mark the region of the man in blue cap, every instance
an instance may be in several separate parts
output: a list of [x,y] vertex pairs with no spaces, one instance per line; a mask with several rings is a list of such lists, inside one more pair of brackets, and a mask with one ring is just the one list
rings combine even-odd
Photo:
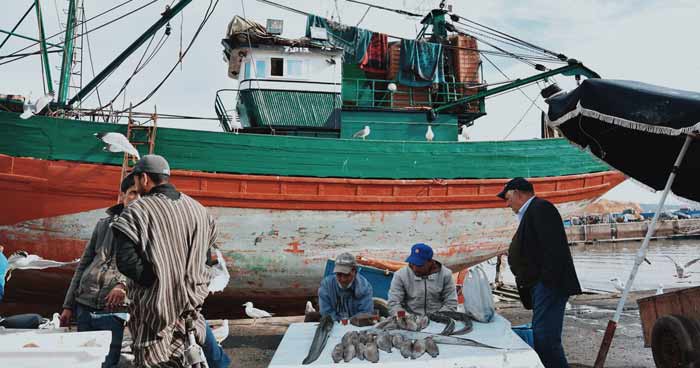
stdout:
[[506,201],[506,205],[518,216],[519,226],[509,247],[508,258],[509,265],[515,279],[524,308],[533,310],[532,324],[535,349],[545,367],[569,367],[561,342],[561,337],[566,303],[570,295],[580,294],[581,290],[568,244],[561,216],[555,206],[548,201],[535,196],[533,185],[524,178],[518,177],[509,181],[497,196]]
[[406,260],[410,265],[401,269],[394,274],[390,288],[388,304],[391,314],[395,315],[402,311],[414,314],[424,315],[440,311],[455,311],[458,305],[455,286],[452,276],[452,271],[433,258],[433,251],[431,247],[423,243],[417,243],[412,246],[410,255]]

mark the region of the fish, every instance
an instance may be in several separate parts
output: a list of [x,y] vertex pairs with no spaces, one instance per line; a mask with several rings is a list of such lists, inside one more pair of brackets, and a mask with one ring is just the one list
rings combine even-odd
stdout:
[[409,331],[418,331],[418,324],[415,317],[408,317],[407,316],[406,321],[405,329]]
[[389,335],[391,336],[392,346],[398,349],[400,349],[401,346],[404,340],[404,339],[401,335],[395,334],[397,335]]
[[359,343],[364,344],[368,342],[369,338],[368,334],[364,331],[359,333]]
[[437,357],[439,354],[439,350],[437,345],[433,339],[432,337],[427,337],[425,340],[425,351],[433,358]]
[[426,351],[426,347],[425,340],[423,339],[416,339],[412,345],[411,354],[411,359],[417,359],[421,357]]
[[376,341],[378,349],[382,350],[388,353],[392,353],[392,345],[393,347],[392,339],[392,335],[391,335],[387,333],[385,333],[377,335],[377,339]]
[[411,340],[404,340],[401,344],[400,348],[400,352],[401,354],[404,358],[408,358],[411,356],[412,350],[412,346],[413,344]]
[[347,344],[352,342],[352,340],[353,336],[357,334],[357,331],[352,331],[348,332],[342,337],[341,342],[342,344],[347,345]]
[[430,319],[436,322],[441,323],[446,325],[440,335],[448,335],[452,334],[455,328],[455,321],[451,318],[441,313],[435,312],[437,313],[430,313],[428,316]]
[[354,344],[347,344],[349,345],[345,345],[344,350],[343,358],[344,362],[348,363],[349,362],[354,358],[356,357],[356,349]]
[[344,350],[344,346],[341,342],[334,347],[331,356],[335,364],[343,360]]
[[[503,349],[498,347],[484,344],[474,340],[462,337],[445,336],[437,334],[433,334],[424,332],[415,332],[399,330],[392,331],[392,335],[401,335],[405,339],[409,340],[424,339],[428,337],[432,337],[435,343],[439,344],[452,345],[470,346],[494,349]],[[512,350],[526,350],[530,348],[513,348]]]
[[317,360],[321,353],[324,349],[330,335],[332,329],[334,325],[334,321],[330,315],[323,315],[320,321],[315,332],[308,354],[301,364],[307,365]]
[[461,335],[466,334],[472,331],[473,327],[473,322],[472,322],[475,318],[469,313],[464,313],[453,311],[441,311],[436,313],[443,315],[452,319],[463,323],[464,327],[458,330],[451,333],[451,335]]
[[356,346],[356,357],[361,360],[365,360],[365,356],[366,346],[364,343],[358,343]]
[[428,327],[430,321],[428,316],[426,315],[422,315],[417,318],[418,330],[419,331],[421,331],[427,327]]
[[373,341],[369,341],[365,346],[364,355],[365,359],[373,363],[377,363],[379,360],[379,353],[377,344]]

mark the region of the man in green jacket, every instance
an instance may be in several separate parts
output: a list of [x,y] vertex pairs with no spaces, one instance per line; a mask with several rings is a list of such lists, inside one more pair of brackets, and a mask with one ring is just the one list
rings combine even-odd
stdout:
[[116,265],[115,243],[113,233],[109,226],[129,203],[139,198],[133,176],[129,175],[121,182],[121,202],[107,210],[108,216],[100,220],[95,227],[91,238],[84,251],[65,297],[61,319],[61,325],[66,326],[75,312],[78,331],[91,331],[108,330],[112,332],[112,339],[109,352],[102,367],[114,367],[119,363],[125,321],[116,315],[109,313],[126,302],[126,277],[119,272]]

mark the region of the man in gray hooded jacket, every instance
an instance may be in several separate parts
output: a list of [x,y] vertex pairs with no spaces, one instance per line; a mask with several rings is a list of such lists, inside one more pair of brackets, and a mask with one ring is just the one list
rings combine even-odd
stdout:
[[121,182],[121,202],[107,210],[108,216],[100,220],[95,227],[91,238],[84,251],[71,282],[65,298],[61,315],[61,326],[67,326],[75,312],[78,331],[89,331],[108,330],[112,332],[112,339],[109,352],[102,367],[112,367],[118,364],[120,356],[125,321],[120,318],[108,313],[126,302],[126,277],[117,270],[114,245],[114,238],[110,225],[119,215],[125,206],[139,198],[133,176],[129,175]]
[[412,245],[411,254],[406,261],[409,265],[394,273],[389,292],[388,305],[393,316],[402,311],[414,314],[425,315],[439,311],[455,311],[458,305],[455,286],[452,276],[452,271],[433,258],[433,251],[431,247],[422,243]]

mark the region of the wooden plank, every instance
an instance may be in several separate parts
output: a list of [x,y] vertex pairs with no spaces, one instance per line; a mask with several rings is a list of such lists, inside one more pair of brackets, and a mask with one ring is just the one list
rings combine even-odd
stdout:
[[675,293],[663,294],[658,296],[655,300],[656,307],[657,313],[657,318],[663,316],[673,314],[680,314],[682,313],[679,294],[674,292]]
[[645,347],[650,347],[651,341],[651,334],[653,326],[657,318],[656,306],[654,300],[646,298],[637,301],[639,308],[640,316],[644,338]]
[[685,289],[679,291],[680,303],[683,316],[693,319],[700,320],[700,287],[695,287],[691,288]]

